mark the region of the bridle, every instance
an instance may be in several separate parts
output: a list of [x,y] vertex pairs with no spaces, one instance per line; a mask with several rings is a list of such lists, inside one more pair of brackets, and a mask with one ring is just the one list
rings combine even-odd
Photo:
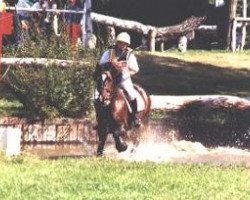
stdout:
[[109,105],[111,103],[111,99],[113,94],[114,86],[113,78],[110,71],[104,71],[101,75],[102,83],[102,87],[100,92],[100,96],[99,98],[100,100],[103,104],[105,106]]

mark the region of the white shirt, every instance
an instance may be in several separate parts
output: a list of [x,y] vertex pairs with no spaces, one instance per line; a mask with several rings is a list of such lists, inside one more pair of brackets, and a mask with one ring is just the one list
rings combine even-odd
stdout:
[[[127,68],[124,68],[121,73],[122,73],[122,79],[126,79],[130,76],[136,74],[139,70],[139,66],[136,58],[134,54],[132,53],[130,53],[126,61],[127,63]],[[110,50],[108,50],[104,52],[99,62],[100,65],[102,66],[110,61]],[[127,70],[128,69],[130,70]]]

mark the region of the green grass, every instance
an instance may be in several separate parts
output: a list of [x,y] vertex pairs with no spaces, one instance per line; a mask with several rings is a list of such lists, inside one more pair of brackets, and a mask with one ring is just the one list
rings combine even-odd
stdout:
[[144,53],[138,54],[138,58],[140,66],[140,73],[135,77],[135,81],[143,86],[150,94],[169,95],[205,95],[216,94],[242,96],[250,96],[250,87],[249,83],[250,79],[250,51],[239,53],[234,53],[223,51],[213,51],[191,50],[185,53],[181,53],[177,51],[173,51],[150,53]]
[[0,175],[0,199],[16,200],[23,199],[27,200],[32,199],[40,200],[53,199],[67,200],[90,199],[114,200],[133,199],[138,200],[153,199],[157,200],[176,199],[202,199],[206,200],[210,199],[217,200],[228,199],[233,200],[246,199],[250,199],[250,184],[249,180],[250,176],[249,169],[234,166],[222,167],[203,165],[157,164],[149,162],[134,162],[118,161],[105,158],[93,158],[71,159],[67,158],[56,160],[40,160],[26,156],[9,159],[3,157],[0,162],[1,166]]
[[0,84],[0,117],[9,116],[21,116],[23,111],[23,106],[15,97],[7,87],[1,81]]

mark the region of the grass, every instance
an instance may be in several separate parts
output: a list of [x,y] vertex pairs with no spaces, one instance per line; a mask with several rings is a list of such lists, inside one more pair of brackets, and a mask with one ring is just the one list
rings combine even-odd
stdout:
[[250,60],[249,51],[234,54],[230,52],[220,51],[209,51],[191,50],[185,53],[181,53],[176,51],[169,51],[161,53],[159,52],[153,54],[149,53],[143,53],[138,55],[139,65],[140,63],[140,73],[135,77],[135,81],[145,87],[150,94],[169,95],[203,95],[216,94],[242,96],[250,96],[250,87],[249,83],[250,79],[250,65],[249,67]]
[[23,106],[15,97],[11,92],[5,85],[5,84],[0,82],[0,115],[1,117],[10,116],[20,116],[23,111]]
[[1,180],[0,185],[0,193],[1,199],[17,200],[22,199],[28,200],[31,199],[41,200],[52,199],[68,200],[87,199],[99,199],[106,200],[119,199],[123,200],[128,199],[142,200],[149,199],[161,200],[170,199],[214,199],[212,200],[220,199],[250,199],[250,194],[249,189],[250,185],[249,180],[250,176],[249,169],[234,166],[222,167],[203,165],[157,164],[149,162],[130,162],[113,160],[105,158],[87,158],[77,159],[62,158],[58,160],[40,160],[26,156],[14,158],[2,158],[0,162],[1,166],[0,175]]
[[[150,162],[130,162],[105,158],[83,158],[79,159],[67,158],[61,158],[57,160],[43,160],[27,155],[9,158],[0,155],[0,199],[7,200],[48,200],[57,199],[64,200],[93,199],[110,200],[114,199],[123,200],[129,199],[142,200],[148,199],[159,200],[211,199],[215,200],[228,199],[233,200],[250,199],[249,168],[243,166],[220,166],[183,164],[174,164],[164,163],[158,164]],[[174,51],[162,52],[164,53],[147,54],[143,53],[138,55],[141,70],[134,80],[143,85],[151,94],[172,95],[217,94],[228,94],[240,96],[249,96],[250,86],[249,87],[250,73],[248,65],[250,61],[249,52],[235,54],[217,51],[189,51],[184,54]],[[10,115],[14,116],[20,114],[22,106],[6,88],[0,85],[0,116]],[[166,117],[166,113],[159,111],[152,114],[152,118]]]

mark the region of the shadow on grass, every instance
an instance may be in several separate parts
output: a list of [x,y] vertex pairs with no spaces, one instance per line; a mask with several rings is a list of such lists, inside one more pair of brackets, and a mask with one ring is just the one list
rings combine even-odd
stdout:
[[194,142],[200,142],[204,145],[209,147],[222,146],[228,146],[244,148],[250,148],[250,106],[244,106],[239,104],[234,105],[224,104],[217,105],[211,102],[192,101],[188,103],[181,108],[176,114],[176,127],[178,134],[179,139],[183,139],[188,140]]
[[0,117],[8,116],[17,117],[22,117],[27,116],[27,114],[24,109],[23,106],[17,99],[13,93],[8,87],[6,83],[0,82]]
[[240,69],[226,68],[200,63],[185,62],[182,60],[174,58],[162,57],[150,55],[138,55],[138,60],[140,67],[140,72],[134,77],[134,81],[144,87],[150,94],[161,95],[199,95],[220,94],[227,95],[246,96],[250,96],[250,71],[246,69]]

